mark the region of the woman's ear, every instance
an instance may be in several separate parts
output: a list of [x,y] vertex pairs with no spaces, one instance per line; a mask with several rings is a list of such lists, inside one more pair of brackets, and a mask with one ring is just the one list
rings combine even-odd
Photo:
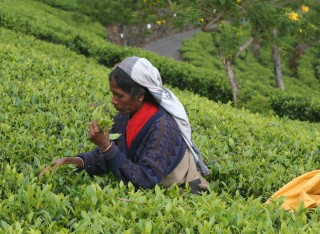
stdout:
[[141,102],[144,100],[145,94],[145,90],[143,89],[142,88],[141,93],[138,100]]

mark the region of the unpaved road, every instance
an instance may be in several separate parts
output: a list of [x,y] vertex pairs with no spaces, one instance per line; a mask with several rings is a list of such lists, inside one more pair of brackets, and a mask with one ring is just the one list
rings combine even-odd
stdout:
[[163,56],[177,60],[182,60],[181,56],[179,52],[179,47],[180,49],[182,45],[182,41],[185,39],[190,38],[197,32],[201,30],[198,29],[194,29],[192,30],[172,35],[168,37],[157,40],[152,42],[148,44],[143,47],[145,49],[156,53],[162,56]]

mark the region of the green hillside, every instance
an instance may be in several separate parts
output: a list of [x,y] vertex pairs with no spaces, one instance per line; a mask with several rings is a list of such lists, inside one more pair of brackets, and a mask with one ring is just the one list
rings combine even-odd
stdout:
[[[302,112],[307,111],[303,109],[303,105],[309,103],[314,103],[315,106],[319,106],[320,94],[320,78],[318,73],[320,67],[319,56],[319,52],[320,44],[316,44],[307,50],[298,61],[298,65],[296,71],[297,76],[293,76],[294,71],[288,68],[289,53],[283,53],[282,64],[285,87],[285,91],[282,92],[276,89],[271,58],[271,48],[261,48],[258,55],[254,57],[252,51],[244,52],[242,56],[236,61],[234,66],[240,90],[239,98],[240,100],[240,105],[254,112],[258,112],[266,114],[273,114],[286,115],[289,117],[300,119],[299,115],[303,116],[305,114],[298,111],[293,115],[290,113],[278,113],[276,107],[279,103],[275,105],[276,96],[285,97],[291,97],[292,101],[297,101],[296,108],[300,107]],[[211,34],[202,32],[198,32],[193,38],[185,40],[180,50],[185,61],[201,68],[205,68],[215,72],[220,72],[222,76],[225,76],[225,82],[228,82],[219,53],[219,49],[215,44]],[[320,121],[320,117],[316,114],[313,120],[317,122]],[[280,98],[285,102],[287,98]],[[284,109],[289,107],[284,105]],[[296,110],[289,110],[293,112]]]
[[[43,3],[29,0],[24,1],[18,0],[0,2],[0,26],[19,32],[23,32],[29,35],[32,35],[39,39],[54,43],[61,44],[78,53],[94,59],[100,64],[110,67],[119,62],[127,56],[136,55],[143,57],[147,57],[161,72],[164,82],[178,88],[186,89],[201,95],[207,97],[211,100],[227,103],[232,100],[231,91],[224,74],[219,70],[213,70],[207,67],[203,68],[199,66],[174,61],[170,59],[158,56],[153,53],[136,48],[123,47],[121,48],[105,41],[103,36],[104,30],[102,26],[91,27],[98,24],[90,23],[89,19],[74,12],[53,8]],[[269,110],[279,116],[314,122],[319,122],[320,116],[320,101],[300,94],[300,92],[290,93],[284,93],[274,90],[266,89],[264,85],[256,84],[244,85],[247,87],[254,87],[254,89],[241,90],[245,108],[260,112],[269,114]],[[87,21],[90,30],[81,29]],[[258,110],[251,107],[257,107],[256,103],[262,103]],[[52,6],[54,2],[60,1],[50,1]],[[75,27],[78,23],[80,20],[79,27]],[[246,83],[251,81],[246,79]]]
[[[279,204],[263,205],[267,198],[288,181],[305,172],[318,168],[320,152],[320,124],[303,122],[251,113],[245,110],[236,110],[228,104],[213,101],[194,92],[171,86],[169,77],[174,77],[181,72],[189,78],[179,83],[192,82],[194,66],[175,62],[135,48],[117,48],[103,40],[103,27],[84,20],[78,28],[72,12],[55,9],[42,3],[22,0],[15,8],[6,1],[0,1],[0,170],[0,233],[276,233],[312,233],[320,227],[318,216],[319,209],[297,211],[292,213],[284,211]],[[63,156],[72,156],[91,149],[93,145],[87,138],[87,124],[90,120],[94,108],[110,100],[111,95],[108,89],[108,75],[111,69],[105,66],[131,54],[144,55],[157,64],[161,64],[169,88],[177,95],[186,108],[193,128],[194,142],[198,145],[211,172],[209,177],[210,193],[200,196],[187,193],[180,195],[178,188],[173,187],[166,191],[159,186],[154,189],[136,191],[132,185],[126,186],[116,181],[113,176],[90,177],[83,172],[78,173],[70,166],[60,168],[54,173],[49,173],[39,180],[37,175],[46,165]],[[203,75],[211,73],[204,70],[197,72]],[[219,73],[215,78],[211,78],[219,84]],[[34,17],[30,17],[25,9],[29,9]],[[17,9],[21,11],[20,15],[15,14]],[[102,60],[101,54],[108,55]],[[41,21],[45,17],[52,20]],[[74,37],[79,39],[75,44]]]

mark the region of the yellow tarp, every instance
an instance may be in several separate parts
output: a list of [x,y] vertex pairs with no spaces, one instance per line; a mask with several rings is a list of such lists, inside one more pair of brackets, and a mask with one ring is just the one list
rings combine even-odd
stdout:
[[275,193],[267,200],[267,204],[273,199],[278,199],[281,197],[285,197],[284,202],[282,206],[284,209],[293,211],[298,209],[303,201],[303,207],[308,208],[313,208],[320,205],[320,170],[316,170],[304,174],[296,178],[284,186]]

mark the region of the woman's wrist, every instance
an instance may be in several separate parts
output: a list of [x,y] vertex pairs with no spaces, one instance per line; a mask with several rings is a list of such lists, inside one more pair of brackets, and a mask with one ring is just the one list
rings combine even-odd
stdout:
[[72,164],[76,166],[77,168],[82,169],[84,168],[84,163],[83,159],[77,156],[75,157],[67,157],[63,159],[65,159],[65,163],[63,164]]
[[80,157],[79,158],[78,156],[74,158],[78,160],[76,164],[77,168],[82,169],[84,168],[84,160]]
[[113,143],[111,141],[110,143],[106,148],[102,148],[102,150],[100,147],[100,152],[102,153],[106,153],[108,150],[109,152],[109,150],[111,147]]
[[111,142],[109,139],[107,140],[102,141],[97,144],[95,144],[99,147],[100,151],[102,151],[108,147],[111,143]]

